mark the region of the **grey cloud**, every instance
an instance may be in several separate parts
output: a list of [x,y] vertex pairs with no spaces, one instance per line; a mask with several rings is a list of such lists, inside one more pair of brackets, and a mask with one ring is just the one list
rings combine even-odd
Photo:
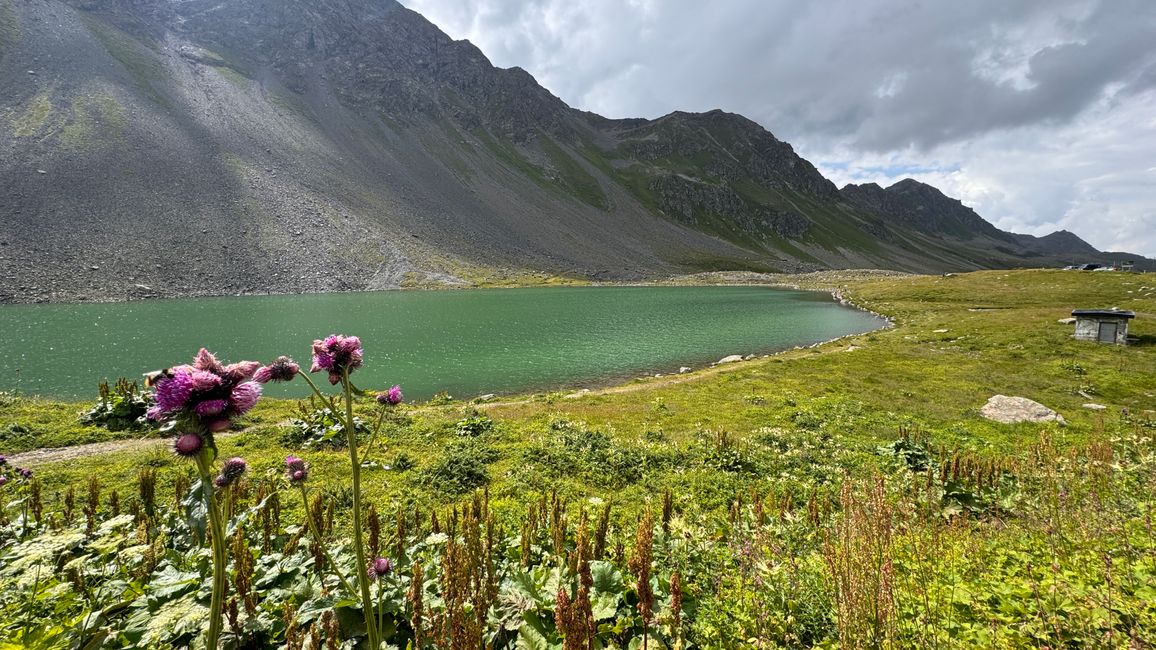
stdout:
[[[618,116],[657,116],[675,109],[723,108],[749,115],[788,138],[801,134],[851,138],[864,149],[883,150],[912,146],[926,148],[990,131],[1050,120],[1069,120],[1112,84],[1151,83],[1153,74],[1141,74],[1156,61],[1156,4],[1146,0],[1019,2],[992,0],[947,3],[898,0],[868,3],[846,0],[805,3],[734,0],[710,3],[675,0],[647,4],[604,0],[476,0],[409,0],[410,7],[428,14],[456,36],[469,36],[499,64],[524,66],[560,97],[579,107]],[[1027,48],[1025,87],[977,74],[975,61],[994,48],[990,65],[1014,65],[1004,50]],[[904,81],[893,95],[881,97],[877,90],[898,76]]]
[[[402,0],[457,38],[470,38],[498,65],[523,67],[570,105],[615,117],[655,117],[672,111],[720,108],[750,116],[814,161],[842,161],[853,168],[867,160],[896,159],[907,165],[961,170],[942,177],[959,196],[986,197],[976,208],[991,220],[1029,230],[1073,221],[1076,234],[1087,233],[1096,245],[1140,241],[1148,254],[1156,254],[1156,184],[1146,189],[1134,182],[1121,186],[1091,180],[1156,167],[1156,144],[1124,147],[1128,155],[1100,156],[1098,146],[1113,149],[1130,138],[1154,136],[1149,128],[1140,134],[1117,118],[1124,105],[1133,122],[1144,117],[1156,80],[1156,3],[1149,0],[968,0],[964,2],[905,0],[818,0],[814,2],[752,0]],[[1080,160],[1064,154],[1063,139],[1079,139],[1087,156]],[[1133,224],[1128,232],[1108,237],[1107,221]],[[1028,155],[1033,151],[1051,151],[1051,157]],[[1106,135],[1088,139],[1089,129]],[[1008,177],[995,182],[996,170]]]

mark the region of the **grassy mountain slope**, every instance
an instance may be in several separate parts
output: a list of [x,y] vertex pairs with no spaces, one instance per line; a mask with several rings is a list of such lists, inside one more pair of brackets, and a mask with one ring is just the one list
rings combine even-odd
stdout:
[[535,275],[598,279],[638,279],[702,270],[790,271],[853,266],[935,271],[1056,261],[1014,239],[999,239],[1006,255],[981,246],[963,254],[943,233],[892,224],[871,208],[847,199],[806,161],[758,125],[737,115],[675,113],[657,120],[610,120],[569,108],[521,69],[496,69],[472,43],[452,40],[425,19],[391,0],[182,2],[154,0],[2,0],[0,9],[0,200],[0,303],[264,292],[297,292],[525,280]]

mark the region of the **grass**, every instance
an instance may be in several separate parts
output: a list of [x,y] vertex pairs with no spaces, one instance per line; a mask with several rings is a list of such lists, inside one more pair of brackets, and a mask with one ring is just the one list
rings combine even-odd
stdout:
[[32,98],[22,114],[12,120],[11,125],[14,137],[33,137],[44,127],[53,111],[53,105],[51,99],[51,92],[46,90]]
[[586,204],[601,210],[609,209],[608,200],[598,180],[558,144],[548,136],[543,135],[535,142],[549,162],[551,168],[544,168],[527,159],[514,144],[496,138],[483,128],[476,128],[470,131],[476,139],[510,169],[521,174],[542,188],[563,196],[574,198]]
[[91,146],[98,136],[114,140],[122,135],[127,125],[124,109],[115,98],[105,95],[96,96],[78,96],[71,101],[71,118],[64,126],[59,136],[62,146],[71,149],[81,149]]
[[472,135],[476,138],[502,162],[511,169],[522,174],[543,188],[550,189],[554,187],[541,168],[529,161],[519,153],[513,145],[498,141],[485,128],[476,128],[471,130]]
[[601,210],[609,209],[608,200],[598,180],[592,175],[577,161],[549,137],[544,136],[539,139],[539,144],[550,160],[559,177],[560,182],[566,187],[569,192],[583,202]]
[[[572,504],[612,503],[611,533],[622,544],[644,510],[672,509],[670,541],[655,561],[663,590],[671,570],[680,570],[695,604],[684,630],[698,647],[737,647],[756,637],[769,647],[1144,647],[1156,637],[1156,612],[1145,594],[1156,593],[1156,573],[1143,558],[1156,549],[1156,537],[1144,523],[1156,477],[1151,435],[1156,423],[1156,284],[1146,275],[1049,271],[1001,271],[942,276],[876,276],[848,273],[794,278],[792,283],[811,288],[837,288],[854,303],[892,318],[895,327],[814,347],[674,377],[644,380],[572,397],[559,393],[528,395],[487,404],[435,403],[405,406],[387,421],[384,448],[370,453],[383,466],[365,471],[368,497],[382,512],[415,508],[428,512],[458,505],[483,484],[503,522],[514,526],[528,505],[551,491]],[[343,451],[303,451],[282,441],[296,404],[269,399],[250,414],[241,433],[220,441],[222,455],[245,455],[255,477],[276,477],[287,453],[299,453],[314,466],[314,484],[338,497],[350,471]],[[159,494],[171,494],[173,477],[189,470],[161,446],[35,467],[47,496],[82,486],[93,476],[129,495],[141,466],[160,470]],[[35,433],[22,446],[87,441],[97,434],[74,424],[82,405],[9,397],[0,402],[0,424],[18,423]],[[1103,346],[1071,339],[1071,326],[1057,323],[1074,308],[1114,306],[1135,310],[1133,347]],[[994,393],[1027,396],[1059,411],[1069,423],[1001,425],[979,417],[980,406]],[[300,516],[300,508],[285,496],[287,517]],[[368,420],[376,407],[367,401],[358,407]],[[1082,408],[1093,400],[1108,407],[1100,412]]]
[[7,455],[44,447],[58,447],[136,437],[140,436],[139,432],[124,431],[113,433],[101,428],[79,424],[77,417],[85,408],[83,404],[62,402],[35,397],[19,397],[10,393],[0,393],[0,449]]
[[143,91],[158,104],[167,108],[170,104],[162,89],[167,74],[155,53],[147,46],[123,31],[85,13],[80,14],[90,33],[94,35],[109,54],[121,64]]
[[[447,118],[438,118],[437,123],[440,133],[435,135],[423,132],[419,136],[426,149],[432,153],[436,159],[462,181],[468,184],[474,177],[474,171],[470,166],[459,154],[462,150],[464,137]],[[400,130],[396,123],[386,122],[396,133]],[[389,119],[383,115],[383,120]]]
[[252,82],[249,78],[232,67],[224,65],[215,66],[215,70],[227,80],[242,90],[248,89]]

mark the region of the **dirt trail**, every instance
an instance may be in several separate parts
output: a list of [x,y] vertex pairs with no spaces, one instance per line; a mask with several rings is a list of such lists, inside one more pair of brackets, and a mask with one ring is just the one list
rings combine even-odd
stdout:
[[[146,438],[118,440],[86,444],[57,448],[45,448],[32,450],[8,456],[9,460],[12,464],[30,468],[49,463],[64,462],[95,455],[103,455],[122,452],[147,450],[153,448],[166,448],[171,444],[171,440],[166,438],[150,437]],[[242,432],[231,432],[217,435],[217,439],[235,436]]]
[[[8,456],[12,464],[32,468],[40,465],[70,461],[91,456],[165,448],[172,442],[167,438],[150,437],[144,438],[119,440],[85,444],[66,447],[37,449]],[[596,389],[584,389],[571,393],[568,397],[576,400],[581,398],[598,395],[623,393],[656,388],[660,386],[698,380],[725,370],[736,369],[745,365],[736,363],[725,367],[709,368],[690,374],[666,376],[655,380]],[[472,404],[477,408],[488,409],[523,405],[533,403],[532,399],[509,400]],[[243,432],[231,432],[217,435],[218,439],[236,436]],[[451,406],[462,406],[459,402]],[[445,407],[424,407],[437,409]]]
[[[84,444],[66,447],[36,449],[8,456],[9,461],[15,465],[32,468],[41,465],[68,461],[91,456],[165,448],[172,442],[167,438],[150,437],[148,438],[128,439]],[[603,394],[611,394],[643,390],[669,384],[700,379],[713,374],[718,370],[713,368],[708,370],[686,375],[674,375],[657,380],[592,390],[582,389],[569,395],[574,399]],[[532,398],[508,401],[498,401],[473,404],[477,408],[488,409],[523,405],[533,403]],[[217,434],[217,439],[235,436],[242,432],[230,432],[225,434]],[[451,406],[462,406],[459,402]]]

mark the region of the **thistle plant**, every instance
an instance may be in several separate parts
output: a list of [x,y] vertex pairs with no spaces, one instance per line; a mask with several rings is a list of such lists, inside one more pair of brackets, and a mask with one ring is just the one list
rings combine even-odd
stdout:
[[230,486],[245,473],[247,466],[243,459],[233,458],[225,461],[218,475],[214,478],[214,465],[217,455],[214,434],[228,429],[236,418],[251,410],[261,395],[262,385],[252,378],[261,365],[257,362],[247,361],[225,365],[203,347],[195,357],[192,365],[181,365],[163,371],[155,382],[155,405],[148,410],[147,418],[161,423],[161,431],[174,436],[173,450],[177,455],[195,461],[200,480],[194,491],[199,495],[208,519],[213,568],[209,626],[206,635],[206,648],[218,648],[222,629],[223,613],[227,588],[228,543],[224,518],[216,491]]
[[[347,438],[347,446],[350,456],[353,506],[353,544],[358,570],[355,574],[357,583],[356,593],[359,597],[365,617],[369,648],[380,649],[382,640],[370,583],[375,579],[376,571],[390,561],[384,558],[368,559],[362,521],[363,517],[361,481],[361,465],[356,424],[353,413],[354,397],[363,393],[350,380],[350,374],[363,365],[363,349],[359,337],[334,334],[313,342],[310,373],[326,372],[329,384],[340,387],[340,395],[332,396],[322,393],[308,374],[300,373],[314,394],[337,418]],[[298,374],[297,365],[284,356],[266,368],[258,371],[260,377],[273,381],[288,381]],[[287,475],[291,483],[299,486],[308,511],[308,497],[305,482],[309,467],[300,459],[291,456],[287,461]],[[393,386],[390,390],[375,396],[376,401],[384,408],[398,405],[403,399],[400,386]],[[347,589],[353,592],[352,586],[331,558],[326,557],[329,564]],[[321,549],[325,548],[321,541],[317,522],[310,520],[310,530]],[[383,416],[379,416],[376,429],[380,429]]]
[[[26,497],[15,501],[21,508],[21,520],[20,536],[22,540],[29,532],[29,519],[30,510],[39,527],[41,519],[40,485],[33,477],[32,469],[23,468],[13,465],[4,456],[0,456],[0,495],[2,495],[6,485],[11,489],[20,490],[26,490]],[[4,511],[4,500],[0,500],[0,524],[7,524],[7,517]]]

